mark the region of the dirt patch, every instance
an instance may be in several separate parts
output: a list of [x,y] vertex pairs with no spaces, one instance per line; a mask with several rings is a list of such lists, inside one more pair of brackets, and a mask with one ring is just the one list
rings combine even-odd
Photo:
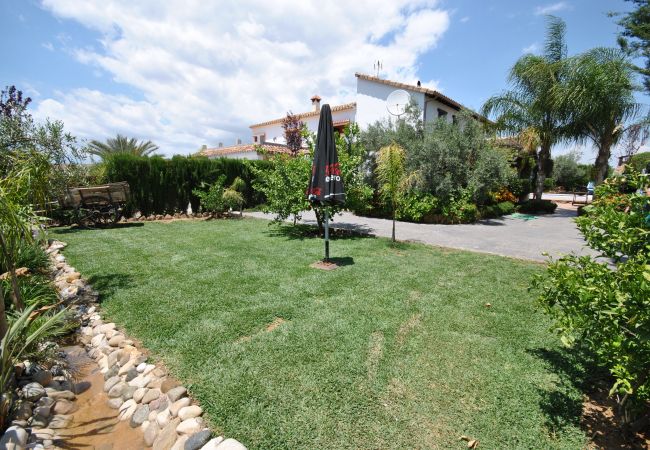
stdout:
[[255,337],[259,335],[264,333],[268,333],[273,331],[282,325],[287,322],[286,320],[281,317],[276,317],[272,322],[267,325],[264,329],[257,332],[252,335],[244,336],[241,337],[236,340],[235,343],[247,342],[251,340]]
[[118,421],[118,410],[109,408],[107,404],[108,399],[107,394],[103,391],[104,379],[97,364],[88,357],[84,349],[80,347],[65,348],[69,361],[73,361],[80,378],[76,385],[82,385],[87,389],[78,394],[75,403],[76,410],[73,414],[73,420],[67,428],[58,430],[62,440],[56,442],[57,447],[71,449],[77,449],[128,450],[145,449],[145,445],[140,428],[130,428],[128,421]]
[[397,332],[396,341],[399,346],[403,345],[406,339],[411,332],[420,325],[421,321],[422,313],[418,313],[411,316],[408,320],[401,324],[401,325]]
[[631,449],[650,449],[650,430],[647,426],[643,429],[637,431],[627,430],[621,426],[620,418],[616,414],[616,402],[608,396],[606,391],[601,390],[587,395],[583,404],[583,412],[581,420],[581,426],[586,432],[590,439],[589,449],[620,449],[624,450]]
[[383,353],[384,337],[383,333],[379,331],[376,331],[371,334],[369,341],[369,347],[367,361],[366,363],[368,372],[368,379],[373,380],[376,375],[379,363],[381,359]]

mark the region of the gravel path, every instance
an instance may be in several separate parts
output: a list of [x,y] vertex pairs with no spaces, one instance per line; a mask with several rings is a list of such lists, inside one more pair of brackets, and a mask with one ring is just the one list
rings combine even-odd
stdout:
[[[531,220],[524,220],[516,215],[480,221],[474,224],[458,225],[418,224],[399,221],[396,226],[396,236],[398,240],[419,242],[437,246],[454,248],[538,261],[546,261],[545,252],[554,257],[573,252],[577,254],[596,254],[587,247],[573,220],[576,216],[576,209],[562,205],[553,215],[537,216]],[[379,236],[390,237],[392,224],[389,220],[356,216],[348,211],[335,217],[331,224],[335,228],[353,229]],[[316,224],[314,212],[306,212],[301,223]],[[258,212],[244,213],[250,217],[270,219],[274,216]]]

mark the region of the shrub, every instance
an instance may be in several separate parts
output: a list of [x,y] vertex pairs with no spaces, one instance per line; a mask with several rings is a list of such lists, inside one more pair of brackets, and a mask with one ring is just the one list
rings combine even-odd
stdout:
[[[19,242],[16,250],[15,265],[17,268],[26,267],[32,272],[36,272],[48,268],[50,263],[48,256],[37,242],[28,242],[23,240]],[[0,258],[0,274],[8,271],[8,269]]]
[[223,196],[225,188],[224,189],[225,176],[221,176],[215,183],[207,186],[207,190],[194,189],[192,193],[200,199],[200,206],[203,211],[210,212],[214,217],[214,215],[223,213],[226,208]]
[[642,152],[636,154],[630,158],[629,165],[631,169],[635,171],[640,172],[645,169],[647,169],[650,162],[650,152]]
[[492,218],[499,217],[505,215],[512,214],[515,210],[515,206],[512,202],[507,201],[501,202],[494,205],[485,206],[480,209],[480,214],[482,218]]
[[522,213],[533,214],[553,214],[558,205],[550,200],[530,199],[518,206],[518,211]]
[[554,159],[554,163],[552,176],[555,181],[556,185],[562,187],[566,190],[570,191],[577,187],[582,187],[586,186],[589,180],[590,170],[590,166],[579,164],[581,153],[574,151],[567,154],[558,156]]
[[434,196],[430,194],[419,192],[409,192],[404,198],[397,213],[397,219],[413,222],[421,222],[426,221],[426,218],[436,211],[439,205],[438,199]]
[[479,219],[480,215],[477,206],[471,202],[471,195],[469,192],[465,192],[457,198],[453,198],[447,203],[442,206],[442,216],[447,223],[469,223],[474,222]]
[[595,354],[600,364],[608,369],[615,380],[609,394],[619,394],[616,398],[625,413],[624,419],[629,422],[637,407],[650,400],[650,341],[647,334],[650,329],[650,222],[648,218],[648,197],[641,193],[626,193],[632,188],[648,189],[648,179],[633,174],[629,177],[609,179],[597,188],[596,199],[591,205],[583,209],[584,214],[576,221],[589,246],[615,261],[615,268],[610,263],[597,261],[588,256],[568,256],[551,262],[546,274],[535,278],[533,286],[542,289],[538,301],[544,311],[555,320],[554,328],[561,336],[564,343],[570,346],[577,342],[585,343]]

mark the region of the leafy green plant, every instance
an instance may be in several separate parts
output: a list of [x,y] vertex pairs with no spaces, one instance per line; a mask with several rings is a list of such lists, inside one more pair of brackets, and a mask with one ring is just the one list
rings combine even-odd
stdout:
[[590,246],[614,261],[616,268],[587,256],[569,256],[551,262],[546,274],[535,278],[533,286],[541,289],[539,304],[555,321],[555,328],[567,346],[579,341],[586,343],[615,379],[609,394],[615,394],[627,422],[631,421],[637,408],[650,400],[650,292],[650,219],[648,215],[649,202],[644,190],[648,189],[648,178],[634,174],[626,177],[609,179],[597,188],[596,200],[583,210],[584,214],[577,219],[578,226]]
[[493,218],[514,213],[516,209],[515,205],[509,201],[504,201],[506,202],[501,202],[494,205],[491,205],[480,208],[480,214],[482,218]]
[[379,191],[382,198],[390,205],[392,217],[392,241],[395,242],[395,227],[397,212],[403,200],[413,176],[407,173],[405,167],[405,161],[406,157],[404,149],[396,144],[392,144],[381,148],[377,156],[377,166],[376,171],[379,184]]
[[[46,275],[30,275],[18,278],[18,287],[22,301],[28,306],[34,305],[38,307],[55,304],[59,300],[57,292],[55,287]],[[9,298],[12,288],[11,283],[7,279],[0,281],[0,289],[3,289],[5,298]]]
[[412,191],[406,194],[405,194],[397,212],[397,219],[415,222],[425,222],[432,214],[436,212],[439,206],[439,200],[433,195],[416,191]]
[[[37,272],[48,268],[50,264],[50,261],[48,256],[38,242],[32,241],[20,241],[17,246],[16,253],[15,265],[17,268],[26,267],[32,272]],[[9,271],[8,267],[0,260],[0,274]]]
[[480,217],[478,208],[471,200],[471,194],[467,191],[456,197],[452,197],[450,201],[442,206],[442,215],[447,223],[468,223],[475,222]]
[[223,213],[226,209],[226,204],[224,200],[224,193],[225,189],[224,187],[225,177],[221,176],[215,183],[207,186],[207,190],[195,189],[193,190],[193,194],[197,196],[200,200],[200,205],[203,211],[207,211],[214,217],[219,214]]
[[558,205],[550,200],[544,200],[532,199],[523,203],[518,206],[518,211],[522,213],[531,214],[553,214]]
[[14,363],[37,351],[37,345],[45,339],[58,335],[62,332],[66,310],[62,310],[54,314],[40,316],[34,311],[35,305],[28,307],[18,315],[10,320],[10,326],[0,342],[0,392],[2,396],[0,400],[0,429],[5,429],[4,421],[7,417],[10,409],[12,396],[10,395],[11,379],[14,369]]
[[650,163],[650,152],[642,152],[636,154],[630,158],[629,165],[631,169],[640,172],[646,169]]

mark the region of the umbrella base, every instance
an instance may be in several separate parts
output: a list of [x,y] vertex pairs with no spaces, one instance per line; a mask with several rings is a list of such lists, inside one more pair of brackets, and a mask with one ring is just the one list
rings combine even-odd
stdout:
[[310,264],[310,267],[322,270],[333,270],[339,267],[340,266],[335,263],[331,261],[327,262],[323,260],[320,260]]

